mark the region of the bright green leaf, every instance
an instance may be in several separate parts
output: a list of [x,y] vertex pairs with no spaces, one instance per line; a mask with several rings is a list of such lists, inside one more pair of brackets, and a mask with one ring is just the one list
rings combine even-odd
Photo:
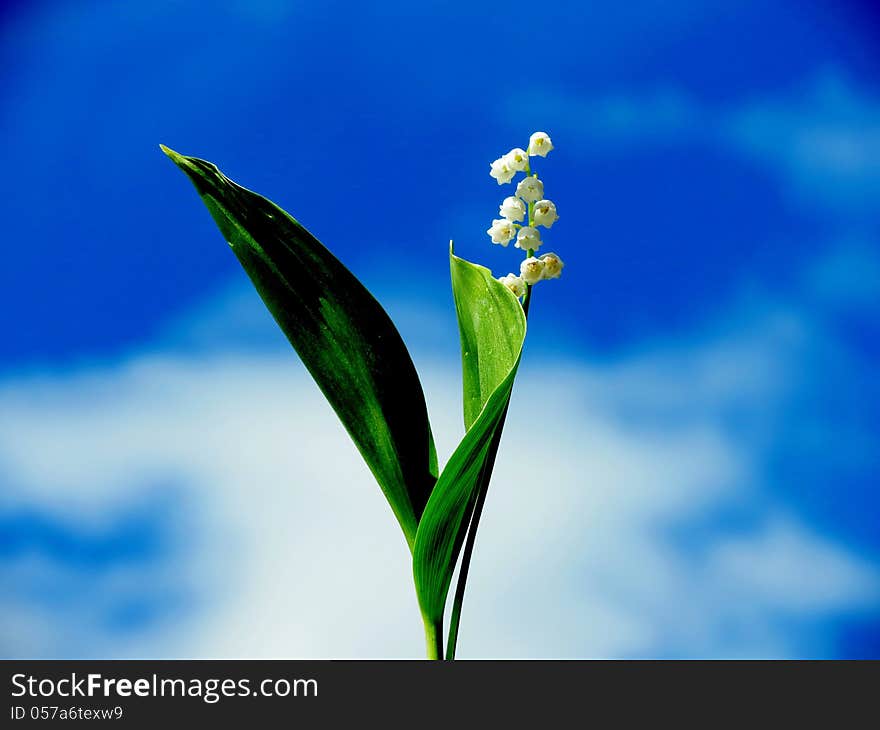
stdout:
[[470,429],[491,395],[508,375],[518,359],[522,348],[525,331],[525,319],[522,308],[506,287],[497,282],[488,269],[470,263],[451,254],[451,276],[460,336],[462,360],[464,420],[466,429]]
[[386,312],[350,271],[289,214],[268,200],[230,181],[210,162],[181,155],[162,146],[163,151],[187,174],[264,302],[340,418],[384,492],[412,548],[420,518],[436,480],[437,468],[436,454],[421,385],[407,349]]
[[477,494],[486,486],[490,477],[526,332],[526,322],[522,307],[512,293],[494,278],[489,270],[463,260],[450,253],[453,290],[458,318],[462,349],[466,434],[441,473],[420,521],[413,553],[415,583],[421,609],[426,622],[435,624],[441,621],[455,565]]

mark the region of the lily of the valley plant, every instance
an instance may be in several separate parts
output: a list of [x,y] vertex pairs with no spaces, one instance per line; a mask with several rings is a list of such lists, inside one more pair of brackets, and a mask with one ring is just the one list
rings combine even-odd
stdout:
[[[524,343],[527,316],[536,283],[559,277],[564,264],[555,253],[537,254],[543,245],[541,228],[550,229],[558,218],[555,204],[544,197],[544,184],[531,167],[536,157],[545,157],[554,148],[547,133],[535,132],[525,150],[517,147],[490,164],[490,175],[501,185],[512,184],[520,173],[514,194],[504,198],[488,232],[492,243],[506,247],[512,242],[524,255],[518,271],[496,279],[488,269],[455,256],[450,245],[451,280],[461,339],[465,436],[440,471],[421,384],[408,351],[389,316],[358,279],[295,219],[265,198],[234,183],[209,162],[179,154],[163,146],[163,151],[187,174],[266,305],[341,420],[382,489],[400,525],[412,555],[414,583],[425,628],[428,658],[454,658],[470,559]],[[462,557],[454,593],[445,650],[443,641],[444,615],[458,557]]]

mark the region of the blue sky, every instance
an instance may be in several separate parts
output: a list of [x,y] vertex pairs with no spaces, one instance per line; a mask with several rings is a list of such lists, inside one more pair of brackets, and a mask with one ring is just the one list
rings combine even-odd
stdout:
[[[461,649],[485,656],[880,656],[880,544],[877,484],[880,395],[874,376],[880,339],[880,92],[875,11],[858,2],[635,3],[369,4],[226,0],[214,3],[31,2],[6,4],[0,15],[0,197],[8,243],[0,281],[7,317],[0,349],[0,573],[4,578],[0,651],[7,655],[169,655],[400,656],[420,651],[417,621],[412,637],[395,631],[413,612],[408,567],[381,496],[267,316],[189,185],[158,150],[158,143],[214,161],[233,178],[283,205],[339,255],[386,304],[415,353],[444,455],[456,444],[457,340],[448,287],[447,245],[502,274],[516,266],[516,251],[490,246],[485,232],[504,194],[486,174],[493,158],[545,128],[557,147],[539,168],[562,217],[545,239],[567,261],[564,277],[537,292],[519,392],[543,382],[548,406],[534,414],[515,403],[474,569]],[[363,623],[339,631],[328,605],[339,601],[338,576],[363,574]],[[516,445],[520,437],[555,455],[553,478]],[[335,464],[330,474],[294,444],[307,433]],[[225,454],[241,420],[266,437]],[[543,636],[530,615],[556,614],[559,633]],[[276,581],[281,553],[297,566],[284,592]],[[492,601],[513,595],[522,612],[499,617]],[[347,523],[369,546],[336,543]],[[252,605],[287,606],[288,621]],[[377,516],[369,529],[356,520],[364,511]],[[541,484],[542,509],[528,485]]]

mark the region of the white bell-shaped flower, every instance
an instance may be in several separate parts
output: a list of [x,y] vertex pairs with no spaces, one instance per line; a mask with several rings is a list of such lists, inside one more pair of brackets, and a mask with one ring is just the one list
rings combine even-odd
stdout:
[[529,176],[520,181],[517,186],[516,195],[527,202],[532,203],[542,199],[544,194],[543,183],[535,176]]
[[536,226],[540,225],[549,229],[558,218],[557,211],[555,204],[548,200],[539,200],[535,205],[533,211],[533,219]]
[[492,226],[487,230],[487,234],[491,237],[492,242],[506,247],[516,234],[516,229],[513,223],[509,220],[503,218],[493,220]]
[[510,272],[508,275],[499,278],[498,280],[512,292],[518,299],[526,294],[526,283],[522,278]]
[[538,156],[545,157],[553,148],[550,137],[544,132],[535,132],[530,136],[528,152],[530,156]]
[[544,261],[533,256],[523,260],[520,265],[520,273],[521,277],[527,284],[532,285],[543,278],[543,272],[545,265]]
[[539,257],[543,264],[543,279],[554,279],[560,277],[564,264],[560,258],[554,253],[547,253]]
[[505,156],[511,168],[517,171],[525,171],[529,164],[528,160],[529,156],[527,152],[520,148],[515,148],[508,152]]
[[526,251],[539,249],[542,243],[539,232],[536,228],[529,226],[524,226],[519,229],[515,246],[516,247]]
[[499,185],[509,183],[516,173],[506,156],[494,160],[490,165],[490,176],[494,178]]
[[508,196],[501,204],[499,210],[501,216],[510,221],[522,221],[526,214],[526,207],[522,200],[513,196]]

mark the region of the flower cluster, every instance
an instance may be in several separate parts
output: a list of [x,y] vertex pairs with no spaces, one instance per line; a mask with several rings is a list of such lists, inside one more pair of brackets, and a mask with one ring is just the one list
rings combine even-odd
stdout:
[[526,259],[520,264],[520,275],[511,273],[498,279],[519,298],[526,295],[530,286],[544,279],[560,278],[563,262],[556,254],[548,253],[537,257],[533,254],[539,250],[543,242],[538,227],[551,228],[558,218],[556,206],[552,201],[545,199],[543,182],[531,170],[530,157],[545,157],[554,148],[550,138],[545,132],[535,132],[530,138],[527,151],[520,148],[514,148],[490,164],[490,175],[501,185],[510,183],[519,171],[525,173],[525,177],[518,182],[514,196],[505,197],[499,208],[500,218],[493,220],[492,225],[487,231],[493,243],[506,247],[514,239],[514,246],[526,252]]

